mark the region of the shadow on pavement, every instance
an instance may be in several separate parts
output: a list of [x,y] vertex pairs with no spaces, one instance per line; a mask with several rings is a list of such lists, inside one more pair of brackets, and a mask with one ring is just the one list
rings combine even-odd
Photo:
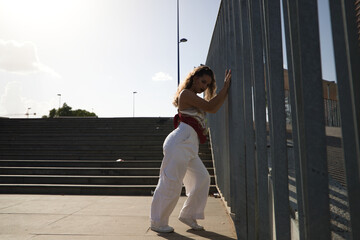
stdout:
[[218,233],[210,231],[201,231],[187,230],[187,232],[200,236],[207,239],[214,240],[236,240],[235,238],[227,237],[229,236],[222,235]]
[[174,240],[194,240],[194,239],[177,233],[175,232],[171,233],[159,233],[156,235],[165,239]]
[[[206,239],[215,240],[236,240],[235,238],[231,238],[227,236],[222,235],[211,231],[201,231],[187,230],[188,233],[192,233],[192,234],[200,236]],[[159,233],[158,236],[169,240],[194,240],[194,238],[193,238],[179,234],[179,233],[174,232],[172,233]]]

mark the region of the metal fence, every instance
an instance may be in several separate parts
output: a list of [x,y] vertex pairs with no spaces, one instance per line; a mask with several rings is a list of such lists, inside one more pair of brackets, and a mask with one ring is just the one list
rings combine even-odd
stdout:
[[[208,119],[218,188],[230,207],[237,231],[238,239],[291,239],[291,238],[325,240],[331,239],[329,200],[329,179],[327,165],[327,146],[325,130],[324,101],[322,95],[322,72],[321,68],[317,0],[223,0],[221,3],[210,46],[206,63],[214,70],[221,89],[225,69],[231,68],[233,77],[227,103],[221,108],[217,114],[209,115]],[[360,239],[360,138],[360,58],[355,21],[354,0],[329,0],[333,38],[342,130],[342,143],[350,218],[349,224],[353,227],[348,238]],[[286,44],[286,52],[289,75],[289,96],[285,100],[282,44]],[[291,140],[286,127],[285,101],[291,102]],[[297,213],[292,212],[289,199],[295,193],[288,190],[291,182],[296,190]],[[295,234],[292,219],[297,217],[299,234]],[[282,34],[281,21],[283,19],[286,43],[282,43]],[[289,177],[290,169],[290,157],[293,161],[294,175]],[[287,143],[291,141],[293,148]]]
[[335,127],[339,127],[341,126],[340,111],[338,101],[329,99],[324,99],[325,117],[325,124],[326,126]]
[[[324,106],[325,122],[325,126],[334,127],[341,127],[341,122],[340,113],[339,102],[336,100],[328,99],[324,98]],[[286,123],[288,124],[292,124],[291,108],[290,99],[290,95],[289,91],[285,90],[285,105]]]

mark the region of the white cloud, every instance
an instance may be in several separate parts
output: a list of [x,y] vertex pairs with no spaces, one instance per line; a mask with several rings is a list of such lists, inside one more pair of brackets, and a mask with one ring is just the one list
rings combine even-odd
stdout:
[[[30,117],[40,117],[43,115],[49,115],[49,110],[55,107],[57,103],[56,96],[48,101],[40,101],[23,97],[23,88],[20,82],[16,81],[11,81],[5,86],[5,90],[3,94],[0,98],[0,117],[9,117],[14,118],[18,117],[22,118],[26,117],[26,113],[29,111]],[[33,114],[36,113],[36,115]]]
[[21,86],[19,82],[13,81],[14,82],[10,82],[6,85],[4,94],[1,96],[0,101],[0,112],[2,116],[15,115],[21,114],[26,112],[26,107],[24,101],[25,100],[21,97],[22,93],[22,89]]
[[60,75],[53,70],[49,67],[41,63],[38,58],[36,46],[31,42],[27,42],[21,43],[14,41],[5,41],[0,39],[0,70],[1,70],[13,73],[22,74],[27,74],[39,72],[43,72],[48,73],[60,79]]
[[153,81],[169,81],[173,79],[169,74],[163,72],[159,72],[155,74],[152,78]]

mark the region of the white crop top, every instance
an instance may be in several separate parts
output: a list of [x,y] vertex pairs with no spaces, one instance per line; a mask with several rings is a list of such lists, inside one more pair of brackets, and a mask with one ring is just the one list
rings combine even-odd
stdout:
[[204,129],[206,128],[205,123],[205,117],[206,113],[204,111],[194,108],[189,108],[182,110],[177,110],[182,114],[187,115],[195,118],[201,125]]

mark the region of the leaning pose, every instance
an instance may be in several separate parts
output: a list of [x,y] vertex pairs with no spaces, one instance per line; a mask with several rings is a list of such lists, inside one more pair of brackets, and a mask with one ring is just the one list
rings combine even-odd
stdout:
[[[231,70],[226,70],[225,75],[224,86],[216,96],[216,84],[213,71],[207,66],[202,65],[194,69],[187,77],[183,83],[179,86],[174,98],[173,104],[178,108],[178,113],[174,118],[174,123],[175,129],[166,138],[163,145],[163,150],[164,156],[161,167],[159,181],[153,196],[151,208],[151,230],[162,233],[175,231],[172,227],[168,225],[170,216],[176,205],[181,194],[182,184],[185,186],[187,198],[180,212],[179,220],[190,227],[195,230],[203,230],[204,228],[197,224],[197,219],[204,219],[204,211],[208,196],[210,183],[210,177],[206,168],[198,155],[199,143],[203,143],[206,141],[205,112],[214,113],[220,108],[226,98],[231,79]],[[205,93],[203,99],[196,94]]]

